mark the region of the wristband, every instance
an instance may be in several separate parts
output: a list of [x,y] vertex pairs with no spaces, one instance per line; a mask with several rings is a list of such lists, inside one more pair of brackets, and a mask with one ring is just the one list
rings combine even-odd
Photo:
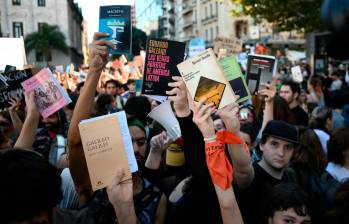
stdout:
[[216,141],[216,136],[215,135],[210,137],[204,138],[205,143],[206,142],[211,142]]

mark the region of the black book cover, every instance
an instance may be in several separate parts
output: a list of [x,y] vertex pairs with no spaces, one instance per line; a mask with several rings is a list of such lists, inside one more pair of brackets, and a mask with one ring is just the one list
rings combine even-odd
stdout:
[[127,5],[115,5],[111,6],[100,6],[99,25],[99,32],[105,32],[111,35],[106,39],[112,42],[116,45],[116,50],[110,50],[110,54],[131,54],[131,49],[132,45],[131,43],[132,39],[131,18],[131,6]]
[[276,61],[275,57],[266,55],[258,55],[250,54],[249,56],[248,54],[247,72],[246,81],[251,93],[255,94],[259,89],[260,84],[264,84],[271,83],[272,81],[273,74],[275,73],[276,65]]
[[20,99],[24,98],[23,97],[23,93],[24,91],[22,85],[21,87],[21,82],[22,82],[32,77],[32,73],[30,68],[25,70],[18,70],[6,73],[3,73],[3,75],[6,79],[6,83],[8,84],[7,88],[0,91],[0,109],[3,109],[9,107],[10,105],[9,103],[10,99],[15,99],[16,97]]
[[148,39],[147,44],[144,73],[143,78],[142,94],[154,95],[161,96],[167,96],[166,91],[172,89],[168,85],[168,83],[173,81],[171,76],[181,76],[177,68],[177,64],[181,63],[184,59],[185,49],[185,43],[181,42],[159,39]]

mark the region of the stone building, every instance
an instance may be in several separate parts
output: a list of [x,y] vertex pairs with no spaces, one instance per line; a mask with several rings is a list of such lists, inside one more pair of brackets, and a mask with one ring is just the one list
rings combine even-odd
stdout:
[[[0,32],[3,37],[17,37],[24,36],[24,38],[29,34],[38,31],[44,22],[50,25],[57,25],[66,38],[65,41],[69,48],[68,55],[56,50],[52,50],[50,64],[60,65],[72,63],[79,64],[83,63],[82,38],[83,27],[82,25],[83,17],[80,8],[71,0],[0,0]],[[27,56],[28,63],[40,66],[44,65],[42,54],[39,52],[31,51]]]

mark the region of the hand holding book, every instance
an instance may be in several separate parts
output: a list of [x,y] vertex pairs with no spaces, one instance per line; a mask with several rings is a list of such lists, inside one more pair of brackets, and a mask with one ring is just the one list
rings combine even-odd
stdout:
[[175,110],[177,116],[181,117],[185,117],[189,115],[190,114],[190,110],[187,95],[187,90],[184,82],[182,78],[178,76],[174,76],[171,78],[175,81],[173,82],[168,83],[168,87],[173,87],[173,89],[169,91],[166,91],[166,94],[169,95],[168,99],[173,102],[173,106]]
[[95,32],[93,37],[93,41],[89,46],[90,69],[90,73],[94,73],[99,74],[103,69],[107,63],[109,59],[108,47],[115,49],[115,45],[111,42],[104,39],[99,39],[101,38],[109,36],[109,34],[107,33],[103,33]]

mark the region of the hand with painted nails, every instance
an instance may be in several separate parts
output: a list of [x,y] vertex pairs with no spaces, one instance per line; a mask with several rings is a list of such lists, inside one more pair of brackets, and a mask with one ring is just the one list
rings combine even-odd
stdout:
[[90,69],[90,73],[94,73],[98,74],[103,70],[109,59],[109,56],[108,47],[115,49],[115,45],[111,42],[100,38],[107,37],[110,35],[107,33],[102,33],[96,32],[93,37],[93,41],[89,46]]
[[193,109],[193,122],[197,125],[201,132],[204,138],[209,138],[213,136],[215,136],[215,130],[213,120],[211,117],[212,114],[216,112],[216,109],[213,103],[205,104],[207,105],[204,104],[207,99],[206,98],[202,98],[199,102],[194,102]]

